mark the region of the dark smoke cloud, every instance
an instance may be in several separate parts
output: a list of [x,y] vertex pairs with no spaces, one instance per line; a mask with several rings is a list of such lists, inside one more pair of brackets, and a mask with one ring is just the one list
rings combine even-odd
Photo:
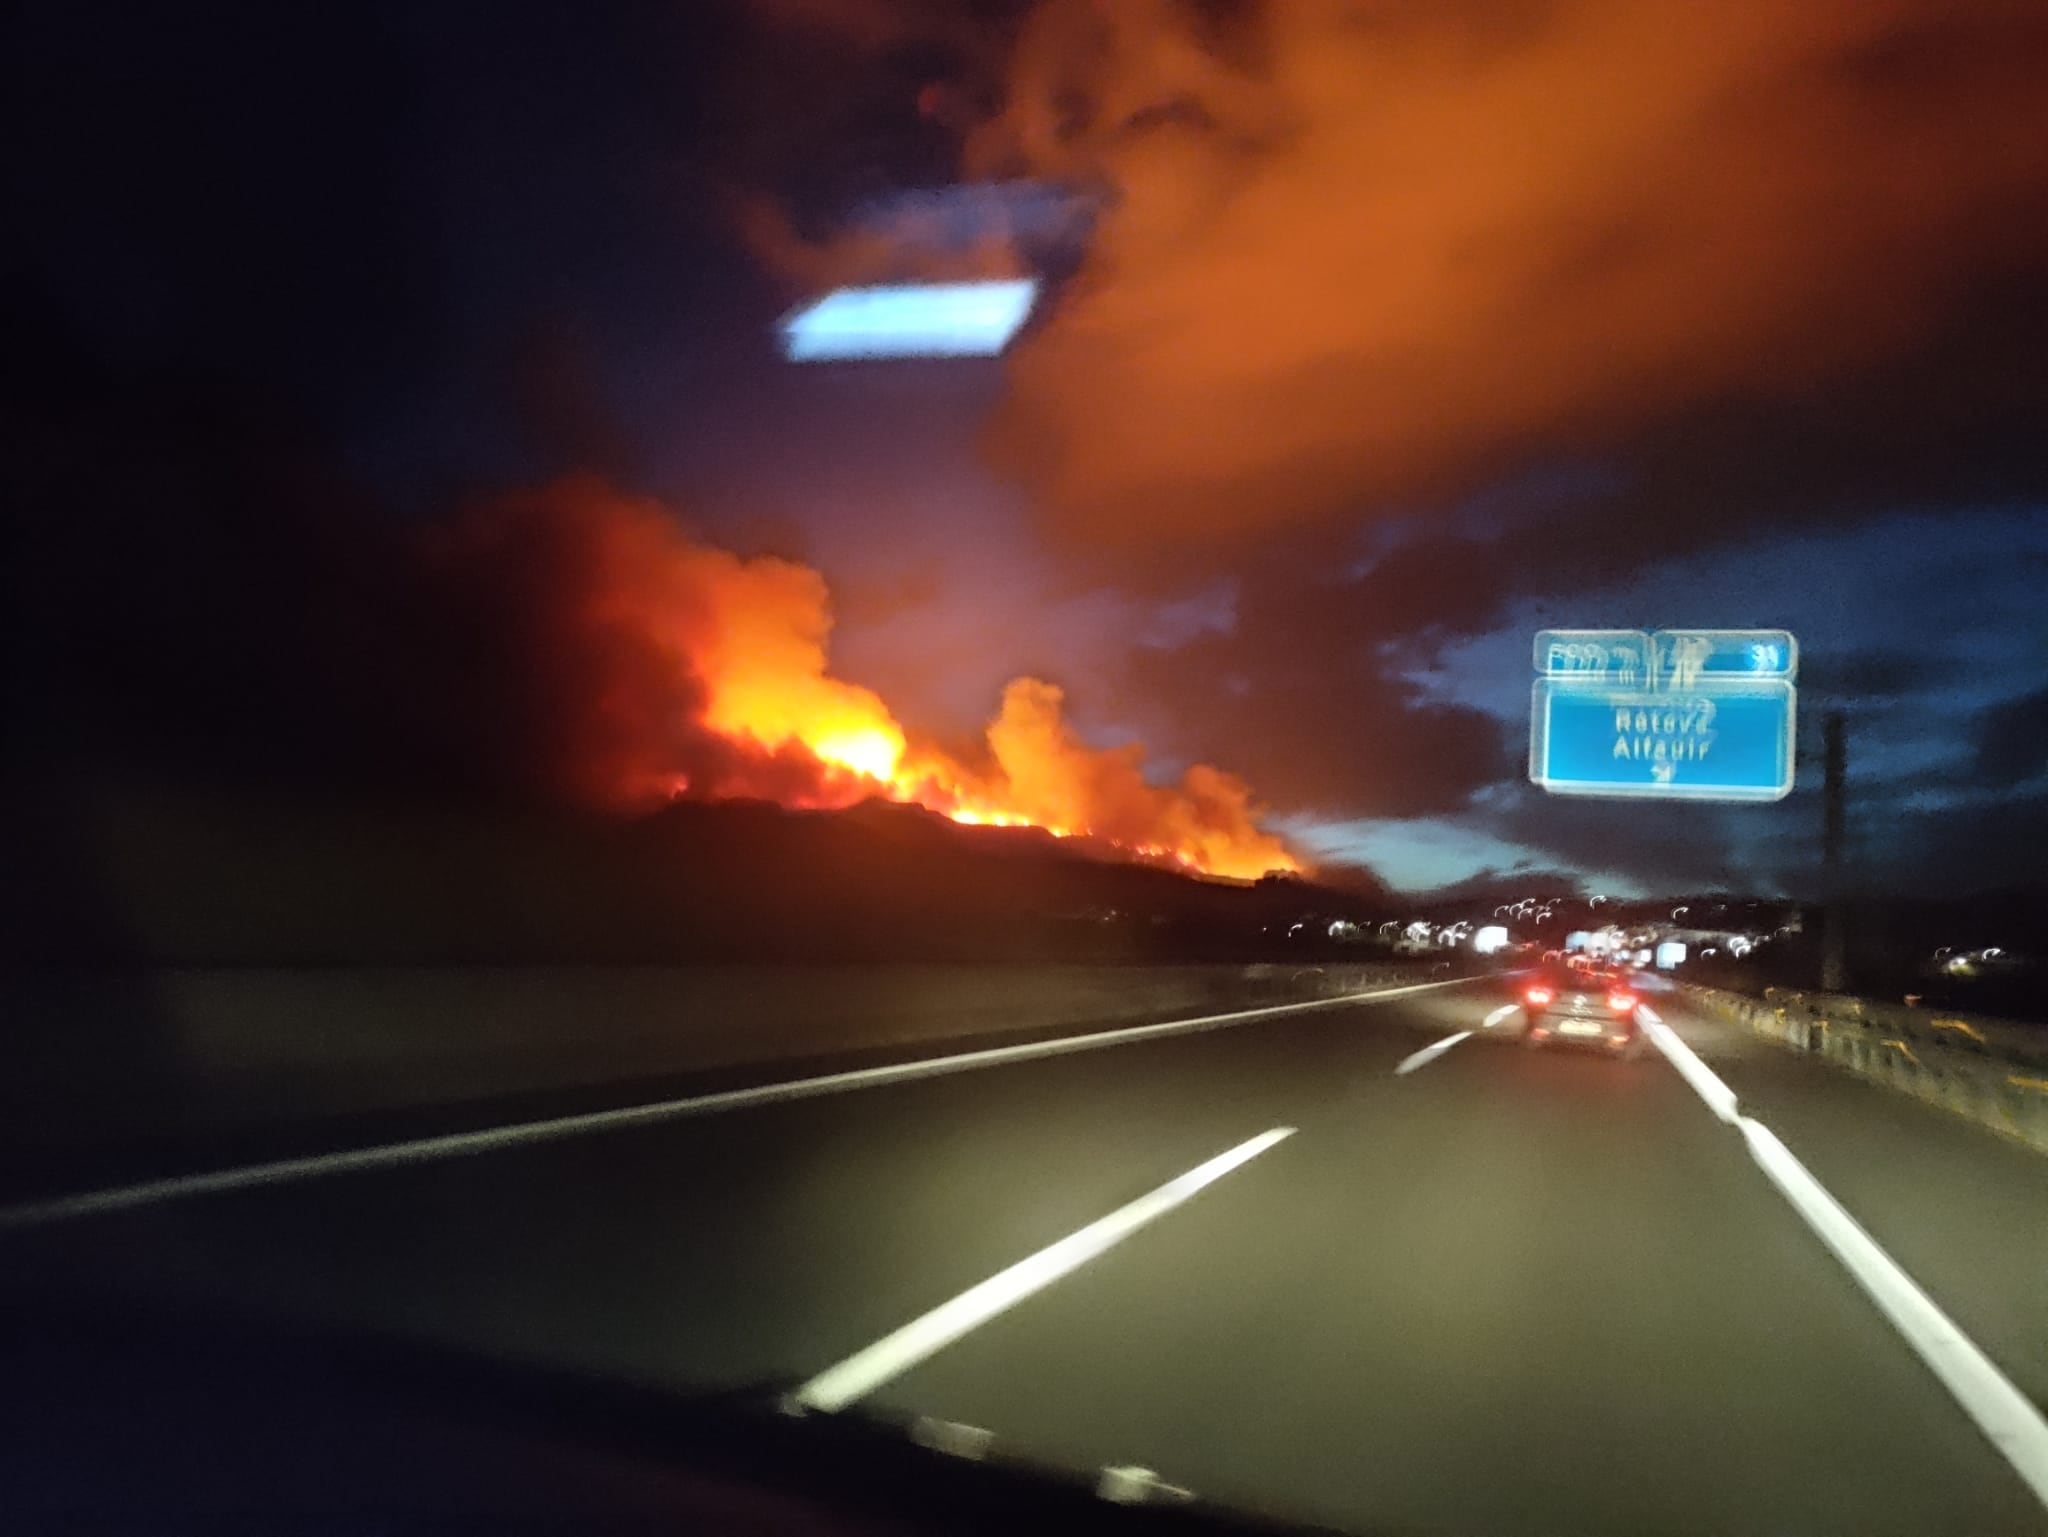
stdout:
[[705,726],[708,687],[693,665],[695,651],[716,624],[710,578],[678,569],[691,550],[669,511],[585,475],[477,500],[421,538],[407,584],[419,648],[399,697],[412,714],[402,739],[422,743],[453,778],[543,799],[618,809],[636,809],[682,792],[705,798],[755,797],[785,801],[830,799],[829,777],[815,758],[796,747],[773,752],[730,740]]
[[1230,757],[1279,811],[1334,816],[1408,817],[1457,813],[1479,789],[1517,772],[1498,720],[1480,710],[1426,701],[1413,685],[1384,674],[1369,621],[1360,621],[1351,589],[1276,565],[1250,573],[1240,593],[1233,627],[1172,649],[1140,648],[1124,664],[1122,702],[1135,719],[1159,718],[1161,735],[1189,754],[1210,754],[1227,743]]
[[689,546],[672,514],[587,476],[474,499],[421,529],[398,525],[277,414],[213,375],[107,373],[86,360],[69,337],[17,313],[16,344],[0,385],[1,692],[11,762],[85,760],[120,774],[183,774],[604,806],[643,804],[686,782],[696,794],[828,799],[836,792],[809,753],[750,749],[703,727],[704,690],[682,637],[704,622],[686,580],[650,587]]
[[831,593],[818,570],[771,556],[748,558],[689,536],[671,506],[587,474],[475,495],[420,528],[391,527],[260,421],[151,380],[134,398],[89,377],[67,396],[47,383],[3,396],[14,454],[3,459],[9,553],[5,705],[15,731],[62,777],[69,757],[153,779],[168,770],[235,782],[281,778],[635,812],[681,797],[833,809],[883,794],[976,822],[1026,822],[1239,877],[1297,867],[1240,778],[1199,763],[1173,786],[1152,783],[1141,745],[1097,749],[1066,724],[1061,689],[1033,678],[1013,679],[978,745],[958,754],[898,723],[882,698],[830,670]]
[[[2048,316],[1987,308],[1939,349],[1865,373],[1853,387],[1792,406],[1724,406],[1644,436],[1621,476],[1568,490],[1540,507],[1475,520],[1423,515],[1384,528],[1389,536],[1370,559],[1362,554],[1355,530],[1333,529],[1266,544],[1256,560],[1241,561],[1240,621],[1231,640],[1208,645],[1206,655],[1151,657],[1141,672],[1145,685],[1192,706],[1177,722],[1176,739],[1192,752],[1215,751],[1206,727],[1219,711],[1189,698],[1175,671],[1188,663],[1207,676],[1239,675],[1252,693],[1309,694],[1294,709],[1268,711],[1264,737],[1274,758],[1296,748],[1312,763],[1321,753],[1312,723],[1320,709],[1341,722],[1362,696],[1398,701],[1404,685],[1378,677],[1375,659],[1395,640],[1404,656],[1497,627],[1525,603],[1562,625],[1589,623],[1585,594],[1624,590],[1648,567],[1706,549],[1746,546],[1762,550],[1785,529],[1851,528],[1902,508],[2010,508],[2015,524],[2048,488],[2048,445],[2035,426],[2048,411],[2048,376],[2031,362],[2048,348]],[[1939,658],[1889,654],[1865,658],[1819,653],[1804,663],[1805,682],[1829,696],[1873,709],[1938,686],[1949,664]],[[1296,775],[1238,754],[1269,793],[1290,804]],[[1823,566],[1811,571],[1815,604],[1826,604],[1834,575]],[[1416,737],[1419,758],[1439,749]]]

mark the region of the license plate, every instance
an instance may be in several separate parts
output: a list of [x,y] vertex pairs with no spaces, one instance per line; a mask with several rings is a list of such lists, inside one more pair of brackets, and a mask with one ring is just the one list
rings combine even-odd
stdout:
[[1566,1022],[1560,1026],[1561,1033],[1570,1035],[1593,1036],[1604,1034],[1604,1027],[1594,1023]]

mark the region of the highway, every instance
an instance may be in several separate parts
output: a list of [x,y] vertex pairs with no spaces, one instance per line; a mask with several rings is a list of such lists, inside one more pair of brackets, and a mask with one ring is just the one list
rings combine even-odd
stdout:
[[[1264,1513],[1367,1532],[2048,1533],[2048,1507],[1971,1415],[1761,1167],[1751,1145],[1659,1051],[1626,1061],[1523,1049],[1503,982],[1479,980],[1077,1052],[392,1166],[162,1201],[0,1233],[6,1269],[393,1332],[696,1390],[774,1383],[847,1408],[923,1414],[989,1429],[1004,1447],[1067,1467],[1139,1464],[1203,1495]],[[2048,1399],[2048,1159],[1743,1035],[1659,992],[1654,1007],[1673,1031],[2000,1371],[2038,1423]]]

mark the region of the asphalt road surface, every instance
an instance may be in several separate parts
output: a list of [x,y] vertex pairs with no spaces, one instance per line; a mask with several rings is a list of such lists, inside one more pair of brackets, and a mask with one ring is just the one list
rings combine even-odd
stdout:
[[[9,1272],[213,1299],[696,1389],[836,1379],[850,1404],[986,1427],[1009,1450],[1075,1468],[1139,1464],[1204,1495],[1258,1511],[1368,1532],[2048,1533],[2042,1501],[1672,1063],[1524,1050],[1501,982],[1475,982],[1192,1034],[408,1165],[163,1202],[0,1234]],[[2048,1406],[2048,1160],[1707,1020],[1661,993],[1660,1013],[2032,1404]]]

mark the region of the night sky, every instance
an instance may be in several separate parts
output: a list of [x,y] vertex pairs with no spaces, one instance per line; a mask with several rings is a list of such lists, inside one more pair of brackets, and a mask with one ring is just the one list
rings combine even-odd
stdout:
[[[1864,886],[1942,894],[2037,879],[2048,836],[2048,431],[2048,12],[2027,4],[1737,0],[1680,14],[1623,0],[1461,0],[1452,4],[693,2],[139,7],[73,0],[19,7],[10,38],[8,311],[37,338],[10,365],[11,463],[47,487],[73,471],[20,445],[58,419],[102,488],[75,539],[35,534],[25,549],[62,564],[116,544],[227,593],[278,582],[272,536],[310,573],[349,564],[305,543],[303,506],[232,524],[204,492],[104,479],[138,413],[152,433],[203,398],[211,466],[263,460],[265,487],[314,485],[322,539],[406,542],[479,494],[580,473],[664,504],[699,541],[806,562],[831,584],[833,669],[938,738],[971,736],[1020,672],[1061,683],[1072,722],[1093,745],[1142,741],[1156,775],[1207,761],[1242,775],[1302,853],[1418,892],[1512,875],[1610,890],[1810,891],[1819,848],[1818,763],[1780,805],[1659,807],[1548,798],[1526,781],[1531,634],[1540,627],[1786,627],[1800,638],[1802,739],[1815,759],[1824,709],[1849,719],[1852,858]],[[1049,309],[1003,361],[792,367],[775,352],[775,318],[823,283],[1022,268],[1052,276]],[[1024,180],[1063,194],[1008,223],[971,202],[936,236],[913,191]],[[71,589],[23,559],[14,594]]]

